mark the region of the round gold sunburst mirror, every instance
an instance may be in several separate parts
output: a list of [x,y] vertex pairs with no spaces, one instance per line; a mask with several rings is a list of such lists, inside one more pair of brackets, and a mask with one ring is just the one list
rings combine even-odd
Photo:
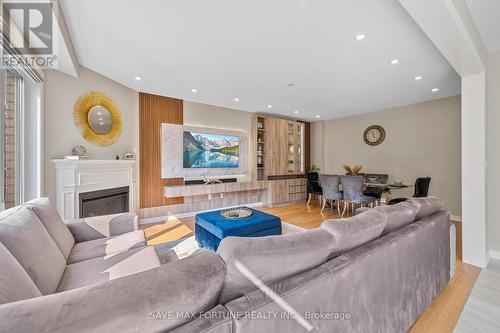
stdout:
[[81,96],[76,102],[74,106],[73,115],[75,124],[80,131],[85,140],[94,144],[101,146],[105,146],[113,144],[117,140],[121,133],[122,122],[120,113],[118,107],[110,97],[98,92],[90,92]]

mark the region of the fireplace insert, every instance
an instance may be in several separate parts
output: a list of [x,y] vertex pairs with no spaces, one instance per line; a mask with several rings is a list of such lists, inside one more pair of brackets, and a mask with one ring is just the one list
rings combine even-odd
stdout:
[[129,211],[129,186],[102,190],[80,193],[79,196],[79,217],[81,218],[104,215],[122,213]]

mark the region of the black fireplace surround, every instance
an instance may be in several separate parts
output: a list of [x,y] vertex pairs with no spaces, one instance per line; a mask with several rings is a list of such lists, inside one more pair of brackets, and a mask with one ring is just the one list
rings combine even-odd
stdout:
[[129,211],[129,186],[102,190],[80,193],[79,196],[79,217],[81,218],[104,215],[123,213]]

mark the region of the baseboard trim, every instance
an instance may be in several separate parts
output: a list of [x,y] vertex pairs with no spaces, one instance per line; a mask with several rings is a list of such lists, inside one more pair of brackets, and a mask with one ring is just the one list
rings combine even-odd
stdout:
[[462,222],[462,217],[460,216],[451,215],[450,218],[452,221]]
[[193,217],[197,214],[207,212],[214,211],[226,208],[233,208],[243,206],[254,208],[255,207],[260,207],[264,205],[263,202],[256,202],[258,203],[253,203],[224,207],[211,209],[207,210],[183,213],[166,216],[161,216],[142,219],[139,220],[139,225],[143,225],[160,222],[162,221],[169,220],[184,218],[189,218]]
[[500,251],[498,251],[490,250],[489,252],[489,256],[491,259],[500,260]]

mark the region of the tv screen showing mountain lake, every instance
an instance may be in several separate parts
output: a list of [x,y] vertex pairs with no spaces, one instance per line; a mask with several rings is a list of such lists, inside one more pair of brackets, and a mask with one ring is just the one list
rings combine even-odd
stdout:
[[185,131],[183,134],[183,168],[239,168],[239,136],[199,133]]

